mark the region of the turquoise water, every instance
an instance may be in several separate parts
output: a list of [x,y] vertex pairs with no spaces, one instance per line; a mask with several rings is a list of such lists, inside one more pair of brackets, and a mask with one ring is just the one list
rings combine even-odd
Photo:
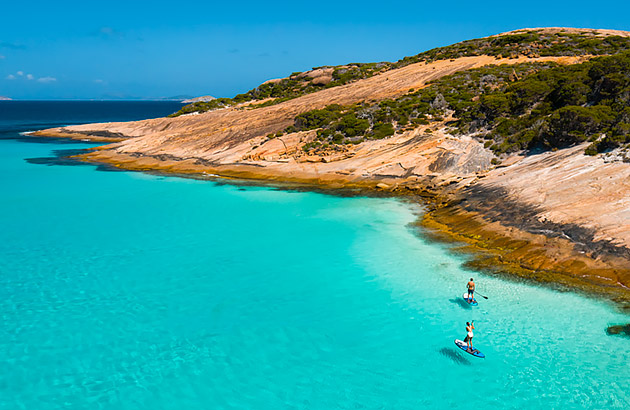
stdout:
[[[630,405],[630,339],[605,335],[606,325],[630,321],[606,303],[534,286],[500,280],[462,269],[463,260],[442,246],[428,242],[408,227],[421,209],[393,199],[345,198],[123,172],[100,172],[93,166],[56,166],[35,158],[50,157],[52,151],[86,146],[0,139],[0,315],[0,354],[4,361],[0,375],[0,409],[387,409],[452,408],[468,404],[481,409],[597,408],[620,409]],[[479,360],[456,349],[452,339],[464,337],[464,322],[475,319],[475,344],[488,358]],[[458,301],[470,275],[475,277],[480,292],[490,297],[473,310]]]

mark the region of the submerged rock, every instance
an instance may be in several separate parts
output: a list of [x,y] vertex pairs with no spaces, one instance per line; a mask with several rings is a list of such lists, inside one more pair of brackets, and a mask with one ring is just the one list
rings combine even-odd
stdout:
[[610,326],[606,329],[606,333],[609,335],[621,335],[630,336],[630,324],[626,324],[624,325],[616,325]]

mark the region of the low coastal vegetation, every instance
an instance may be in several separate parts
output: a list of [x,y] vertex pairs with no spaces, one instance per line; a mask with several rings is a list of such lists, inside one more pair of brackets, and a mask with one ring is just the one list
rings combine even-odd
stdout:
[[420,90],[411,92],[397,99],[343,107],[336,105],[298,115],[293,126],[287,128],[285,132],[317,129],[317,139],[304,147],[307,151],[332,148],[336,145],[358,143],[371,139],[379,139],[432,122],[446,120],[445,124],[451,133],[473,135],[485,141],[485,145],[498,155],[529,149],[550,149],[563,148],[589,140],[592,144],[585,150],[588,155],[630,144],[630,52],[625,52],[614,56],[601,57],[579,64],[563,66],[552,63],[526,63],[514,65],[489,66],[457,73],[440,79]]
[[487,55],[503,58],[554,56],[599,55],[611,55],[630,49],[630,38],[619,36],[607,36],[599,35],[595,32],[549,32],[542,29],[465,41],[448,46],[433,49],[414,56],[406,57],[396,62],[364,63],[355,63],[338,66],[329,66],[317,67],[310,71],[293,73],[287,78],[269,81],[245,93],[229,98],[220,98],[206,102],[196,102],[185,106],[170,116],[204,112],[250,102],[249,108],[255,108],[275,104],[323,89],[342,85],[414,63],[428,62],[471,56]]
[[[283,131],[290,132],[318,129],[316,140],[304,146],[304,150],[309,151],[335,148],[340,144],[355,144],[371,139],[382,139],[393,135],[397,132],[409,131],[432,122],[441,121],[455,113],[461,113],[476,105],[480,95],[488,92],[505,90],[510,80],[551,67],[552,63],[527,63],[514,66],[510,65],[491,66],[465,71],[441,78],[427,87],[416,91],[411,89],[408,94],[397,99],[349,106],[331,105],[321,110],[314,110],[298,115],[293,125]],[[455,124],[456,120],[449,123]]]
[[361,79],[370,77],[391,67],[391,63],[355,63],[333,67],[317,67],[310,71],[302,73],[298,71],[287,78],[269,81],[243,94],[239,94],[232,98],[221,98],[206,102],[199,102],[187,105],[177,112],[170,115],[171,117],[198,112],[204,112],[248,102],[265,101],[258,104],[251,104],[251,109],[278,103],[323,89],[339,86]]
[[586,154],[594,154],[630,144],[630,52],[625,52],[617,55],[596,58],[581,64],[554,67],[538,71],[508,85],[485,92],[469,106],[453,105],[458,120],[456,124],[460,133],[480,133],[487,140],[486,145],[497,153],[513,152],[525,149],[540,148],[546,149],[563,148],[587,141],[592,142],[586,150]]

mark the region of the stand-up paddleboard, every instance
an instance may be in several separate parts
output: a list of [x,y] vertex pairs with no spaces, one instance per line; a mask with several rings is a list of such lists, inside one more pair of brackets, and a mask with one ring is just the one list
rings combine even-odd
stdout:
[[468,295],[468,293],[464,293],[463,296],[464,300],[469,304],[472,306],[477,306],[478,304],[477,300],[473,298],[472,302],[469,302]]
[[485,355],[478,350],[476,349],[472,350],[474,351],[469,351],[468,348],[467,343],[461,340],[457,339],[454,340],[455,344],[461,349],[467,353],[479,358],[485,358]]

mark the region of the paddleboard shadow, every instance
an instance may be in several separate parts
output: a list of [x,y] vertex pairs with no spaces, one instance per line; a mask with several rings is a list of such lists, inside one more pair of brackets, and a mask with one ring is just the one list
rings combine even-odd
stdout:
[[449,299],[450,302],[456,304],[465,309],[472,310],[472,306],[469,304],[464,300],[460,298],[455,298],[457,299]]
[[452,360],[455,364],[469,366],[473,365],[472,364],[469,360],[461,355],[457,352],[449,348],[444,347],[440,349],[439,348],[438,353],[441,355]]

